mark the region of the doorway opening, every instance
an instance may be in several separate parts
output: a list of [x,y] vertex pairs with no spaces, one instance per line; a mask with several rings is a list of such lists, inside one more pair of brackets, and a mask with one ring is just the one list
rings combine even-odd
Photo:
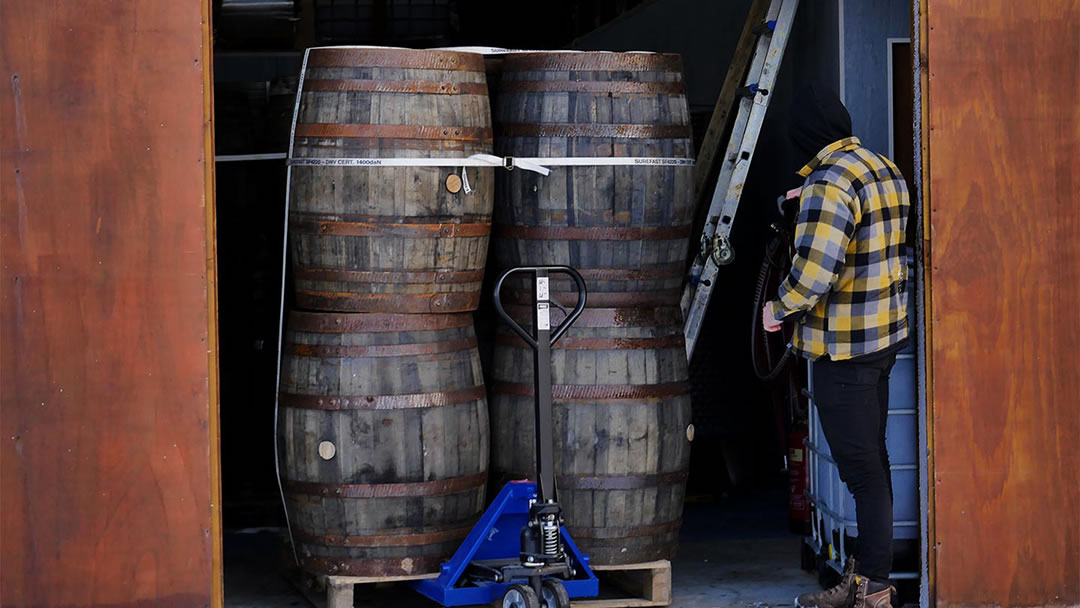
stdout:
[[[282,277],[287,147],[303,48],[327,44],[362,44],[424,48],[476,45],[517,48],[679,52],[683,57],[695,143],[699,145],[751,0],[651,0],[610,3],[567,0],[546,3],[542,11],[528,3],[470,2],[447,0],[297,0],[288,11],[254,16],[236,8],[247,3],[218,0],[215,24],[215,102],[219,272],[223,507],[225,530],[226,606],[287,606],[300,597],[277,573],[292,560],[274,463],[274,406]],[[820,578],[799,568],[806,563],[803,539],[810,525],[792,516],[791,451],[801,445],[783,405],[802,398],[799,384],[778,388],[754,377],[750,352],[755,281],[764,256],[777,195],[799,184],[786,138],[786,114],[793,90],[807,78],[843,86],[844,78],[872,72],[881,77],[883,96],[849,101],[888,125],[888,154],[909,178],[914,174],[911,46],[907,38],[887,38],[880,31],[868,42],[842,32],[880,17],[859,3],[830,0],[801,6],[742,200],[733,242],[739,256],[718,278],[726,288],[713,298],[698,354],[690,366],[695,433],[679,549],[674,565],[675,606],[741,606],[747,599],[776,606],[836,575],[826,569]],[[432,605],[395,586],[356,592],[361,605]],[[845,65],[859,56],[862,43],[878,48],[879,65]],[[889,10],[910,14],[909,0],[889,0]]]

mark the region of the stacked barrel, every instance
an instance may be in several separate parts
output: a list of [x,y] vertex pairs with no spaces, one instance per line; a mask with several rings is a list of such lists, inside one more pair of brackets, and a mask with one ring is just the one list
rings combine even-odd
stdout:
[[[328,47],[309,50],[301,85],[291,151],[289,244],[296,308],[287,318],[280,386],[279,439],[282,482],[297,554],[306,570],[335,575],[385,576],[433,573],[451,556],[484,508],[489,452],[488,412],[471,312],[478,305],[487,251],[493,201],[493,170],[412,165],[399,159],[455,158],[492,151],[490,112],[482,56],[463,53],[353,47]],[[393,166],[371,166],[371,159],[398,159]]]
[[[679,299],[693,214],[692,167],[649,163],[649,159],[693,157],[693,147],[679,56],[664,53],[514,53],[504,59],[495,111],[496,153],[503,156],[563,158],[615,157],[641,159],[630,164],[553,165],[550,176],[517,170],[497,174],[494,245],[497,266],[564,264],[576,268],[588,283],[588,308],[554,348],[553,363],[556,486],[571,535],[596,564],[634,563],[672,557],[677,545],[693,430]],[[525,477],[534,470],[531,348],[507,330],[497,335],[491,380],[492,468],[500,479]],[[510,313],[525,325],[530,319],[528,286],[523,282],[503,297],[520,305]],[[552,298],[569,307],[577,300],[572,282],[552,278]]]

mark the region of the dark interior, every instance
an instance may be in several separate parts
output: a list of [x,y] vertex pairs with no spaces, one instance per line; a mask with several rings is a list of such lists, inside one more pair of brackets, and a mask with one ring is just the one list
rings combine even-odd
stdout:
[[[274,468],[274,398],[282,282],[285,175],[284,161],[303,47],[350,44],[427,48],[466,45],[542,49],[560,48],[683,52],[696,145],[700,144],[750,4],[749,0],[659,2],[647,0],[556,0],[541,3],[450,0],[316,0],[252,3],[217,0],[214,19],[217,218],[219,285],[223,513],[226,536],[227,599],[239,561],[278,559],[281,550],[234,532],[285,526]],[[737,254],[733,263],[722,268],[691,370],[694,437],[684,530],[721,539],[787,536],[802,529],[787,518],[788,482],[786,459],[793,422],[785,403],[801,402],[802,376],[793,383],[768,384],[755,377],[750,347],[755,317],[754,292],[772,222],[780,221],[775,198],[800,183],[786,137],[786,117],[792,91],[805,80],[838,83],[836,3],[802,3],[747,182],[732,238]],[[895,157],[905,175],[912,175],[911,101],[912,89],[910,45],[893,44]],[[661,3],[668,20],[697,23],[684,28],[695,38],[663,33],[665,23],[633,25]],[[478,311],[477,328],[492,327],[489,306]]]

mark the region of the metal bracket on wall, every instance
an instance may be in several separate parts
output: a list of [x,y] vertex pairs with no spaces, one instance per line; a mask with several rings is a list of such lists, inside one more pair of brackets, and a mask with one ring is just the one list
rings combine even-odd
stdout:
[[730,235],[749,169],[790,33],[799,0],[772,0],[767,13],[765,26],[755,30],[759,37],[746,81],[737,102],[739,106],[700,240],[701,248],[694,260],[681,302],[685,323],[684,330],[688,360],[692,357],[711,296],[719,266],[732,263],[735,253],[730,241]]

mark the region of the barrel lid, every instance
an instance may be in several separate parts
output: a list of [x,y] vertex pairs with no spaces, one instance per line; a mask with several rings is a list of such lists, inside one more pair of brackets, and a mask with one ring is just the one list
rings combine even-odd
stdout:
[[[557,49],[553,50],[535,49],[516,49],[500,47],[477,45],[472,46],[463,46],[435,47],[430,50],[445,50],[462,52],[477,53],[485,55],[500,55],[530,53],[583,53],[588,51],[568,49]],[[611,52],[609,51],[600,51],[603,52]]]
[[408,50],[414,50],[406,47],[371,45],[328,45],[326,46],[309,47],[309,51],[329,49],[385,49]]
[[484,72],[484,65],[482,56],[472,53],[443,50],[417,50],[400,47],[388,47],[355,45],[353,46],[333,46],[315,47],[308,49],[305,61],[305,68],[318,67],[348,67],[367,68],[374,67],[469,71]]

